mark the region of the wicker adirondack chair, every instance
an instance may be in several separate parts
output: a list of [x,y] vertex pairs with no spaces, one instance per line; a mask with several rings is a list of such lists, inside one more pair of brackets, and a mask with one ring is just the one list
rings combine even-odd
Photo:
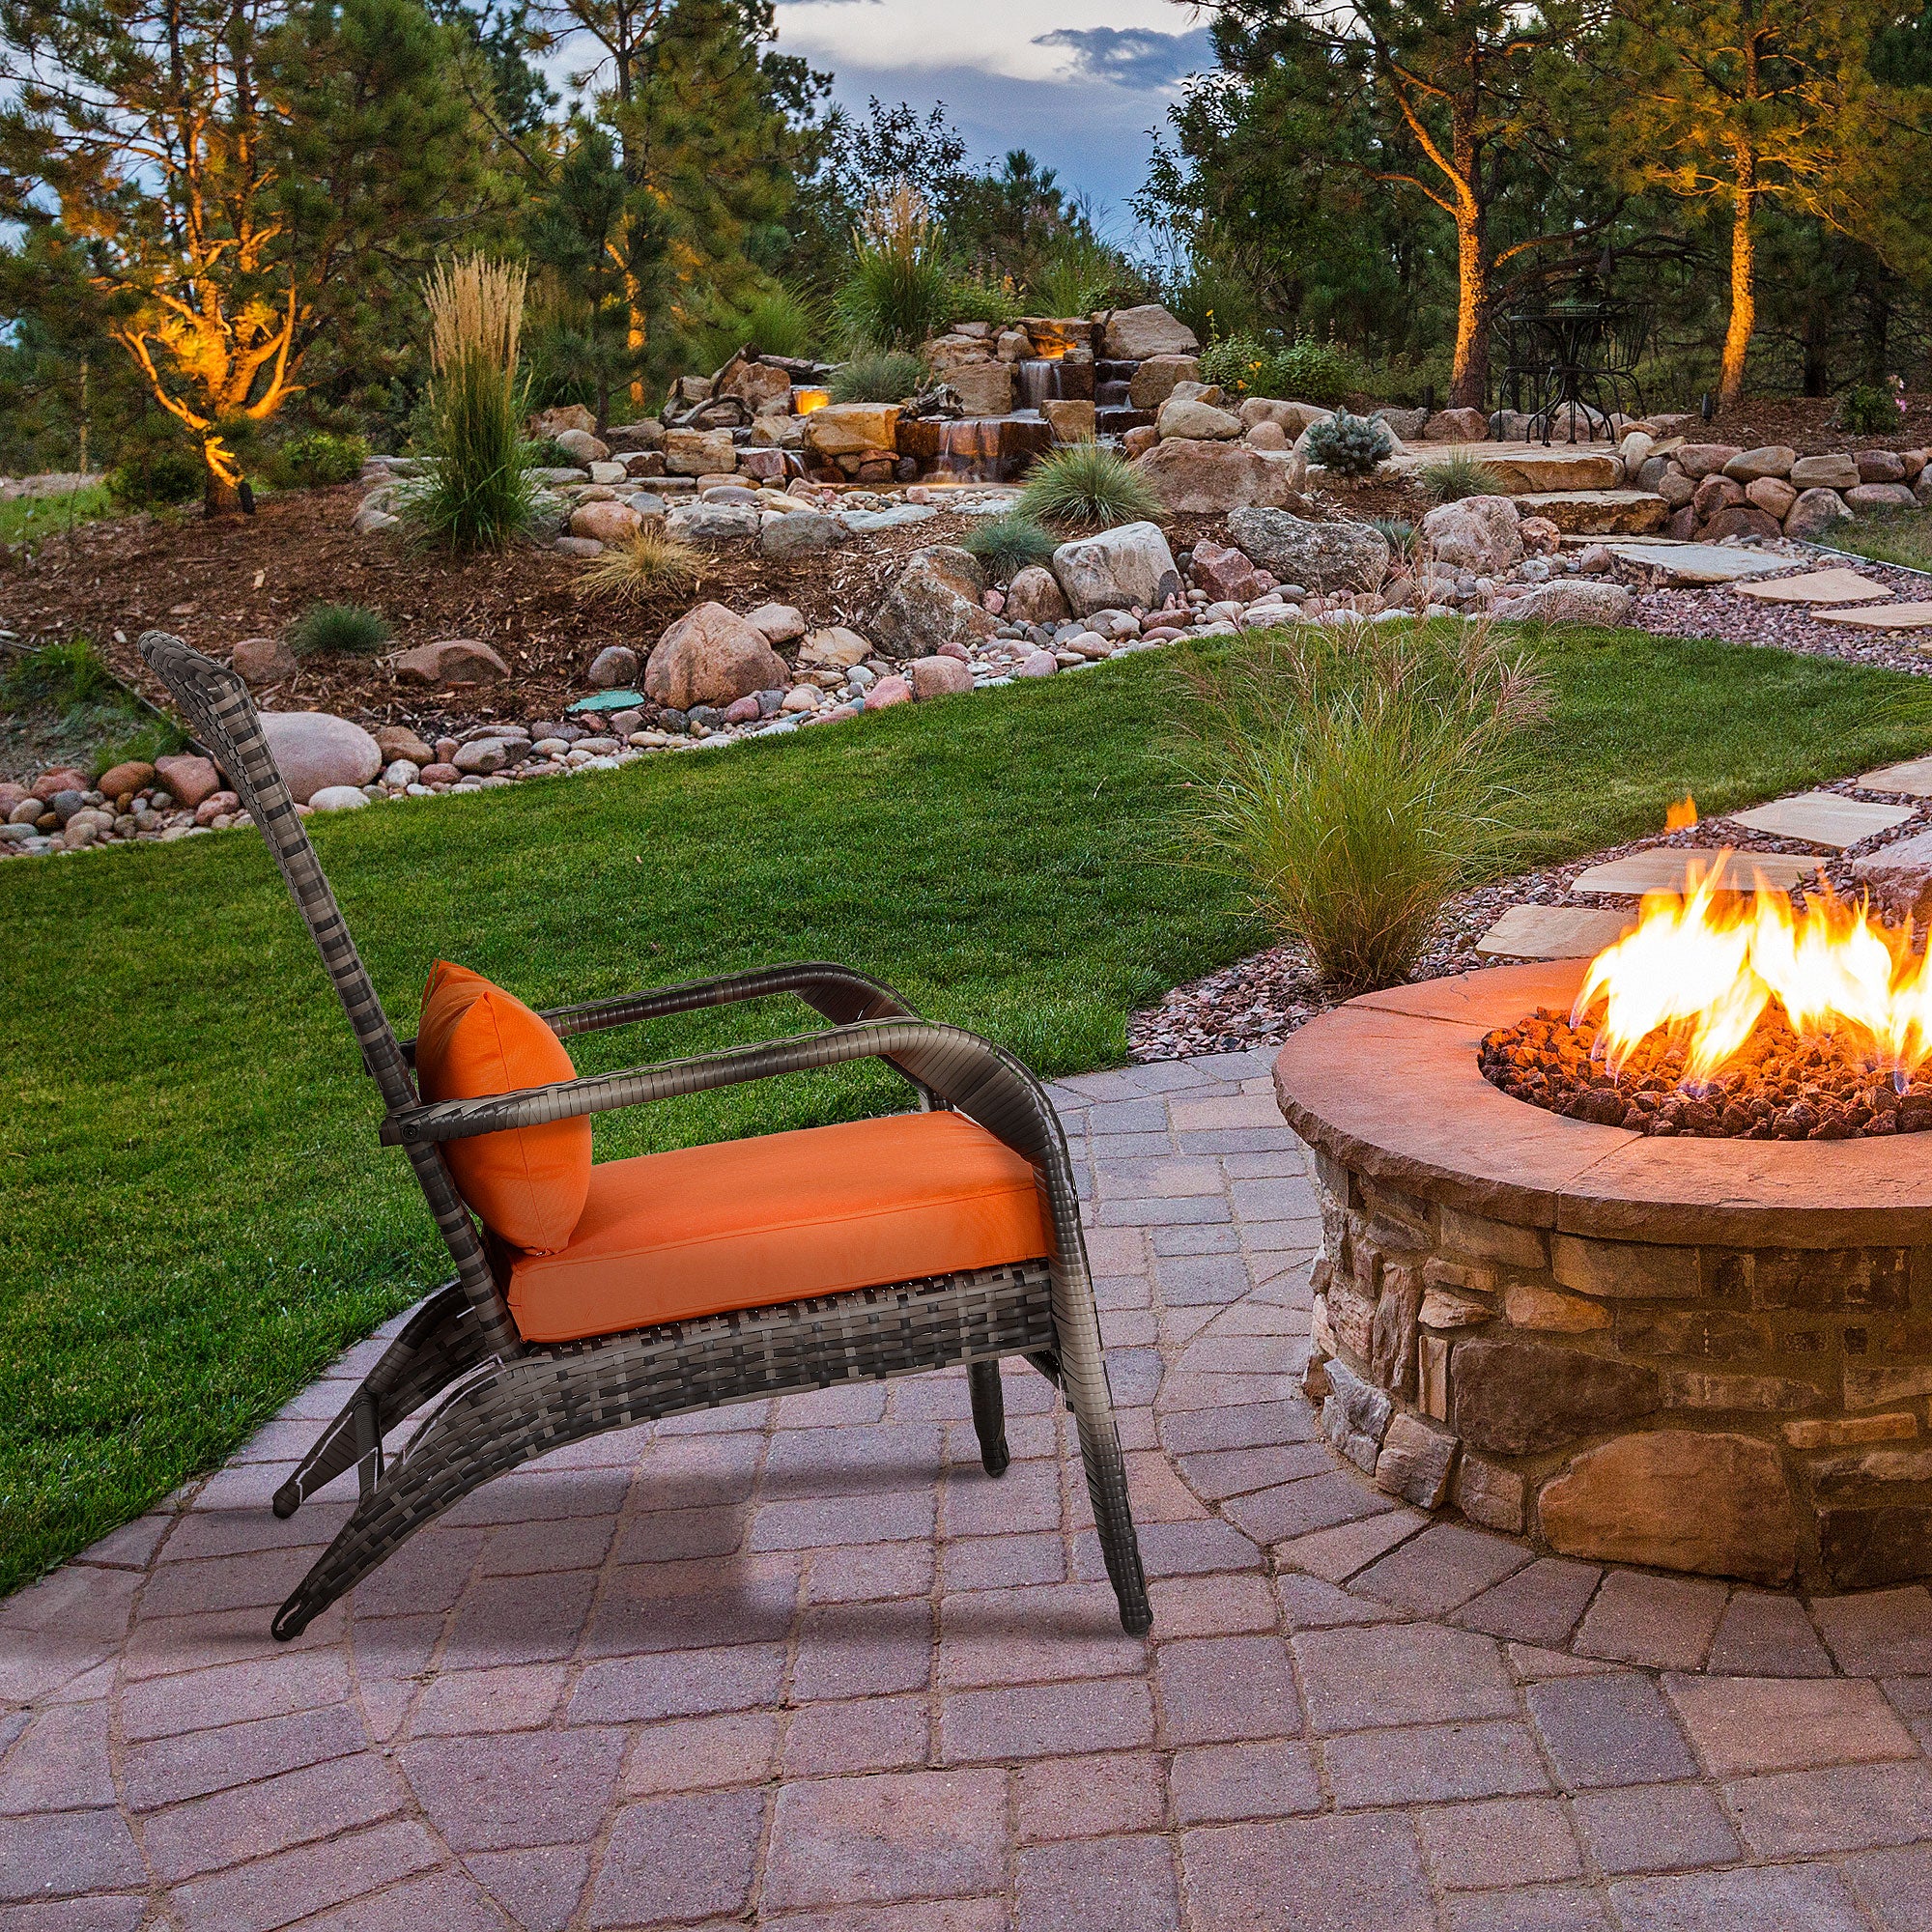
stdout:
[[[563,1008],[539,1016],[560,1037],[732,1002],[792,993],[832,1022],[819,1032],[480,1098],[423,1103],[412,1075],[415,1041],[398,1041],[385,1016],[276,766],[242,679],[170,635],[153,631],[139,644],[259,827],[310,929],[386,1109],[380,1140],[405,1149],[457,1271],[419,1306],[273,1500],[280,1517],[353,1464],[361,1491],[353,1516],[272,1620],[276,1637],[291,1639],[422,1526],[490,1478],[567,1442],[659,1417],[784,1393],[968,1364],[973,1417],[986,1473],[998,1477],[1009,1464],[999,1358],[1021,1354],[1063,1392],[1073,1413],[1101,1550],[1125,1631],[1144,1634],[1151,1620],[1067,1152],[1056,1116],[1037,1078],[1007,1053],[961,1029],[920,1021],[887,985],[838,965],[800,963]],[[880,1058],[908,1080],[923,1109],[953,1110],[1032,1164],[1050,1252],[1001,1267],[979,1267],[555,1342],[526,1341],[505,1294],[505,1251],[473,1219],[441,1151],[446,1143],[861,1059]],[[400,1421],[434,1404],[401,1456],[384,1462],[384,1438]]]

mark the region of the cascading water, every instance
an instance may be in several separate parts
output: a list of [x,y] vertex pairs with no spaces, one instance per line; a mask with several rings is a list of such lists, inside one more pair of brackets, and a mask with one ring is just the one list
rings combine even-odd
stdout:
[[1062,395],[1061,368],[1058,358],[1038,357],[1022,359],[1017,366],[1019,409],[1039,412],[1045,400],[1059,400]]

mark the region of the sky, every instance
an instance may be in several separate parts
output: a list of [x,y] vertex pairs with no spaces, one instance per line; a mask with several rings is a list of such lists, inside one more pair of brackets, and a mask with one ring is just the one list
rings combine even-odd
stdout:
[[835,73],[835,99],[862,114],[869,96],[924,109],[941,101],[979,161],[1023,146],[1059,173],[1062,182],[1090,195],[1105,216],[1102,231],[1124,242],[1135,225],[1125,202],[1142,185],[1152,141],[1182,75],[1211,66],[1205,18],[1178,0],[779,0],[780,45]]

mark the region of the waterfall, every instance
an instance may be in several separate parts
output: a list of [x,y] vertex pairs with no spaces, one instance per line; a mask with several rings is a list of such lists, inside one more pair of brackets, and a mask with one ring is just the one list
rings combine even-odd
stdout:
[[1062,393],[1060,365],[1057,358],[1038,357],[1022,359],[1017,366],[1021,409],[1038,412],[1045,399],[1060,399]]

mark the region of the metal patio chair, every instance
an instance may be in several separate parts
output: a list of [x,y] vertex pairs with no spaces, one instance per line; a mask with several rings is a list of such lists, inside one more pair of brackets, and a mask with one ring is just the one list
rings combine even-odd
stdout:
[[[887,985],[838,965],[800,963],[605,999],[538,1015],[560,1037],[781,992],[799,996],[832,1024],[801,1036],[485,1097],[424,1104],[412,1077],[414,1041],[397,1040],[310,844],[241,676],[167,634],[149,632],[139,645],[260,829],[309,927],[386,1108],[380,1140],[405,1149],[456,1269],[416,1310],[273,1500],[279,1517],[354,1464],[361,1486],[355,1513],[272,1620],[273,1634],[289,1640],[422,1526],[489,1479],[561,1445],[633,1423],[785,1393],[965,1364],[983,1468],[997,1478],[1008,1466],[1000,1357],[1021,1354],[1063,1392],[1073,1413],[1103,1559],[1126,1632],[1146,1633],[1151,1617],[1065,1137],[1040,1082],[1008,1053],[965,1031],[920,1020]],[[479,1233],[440,1150],[444,1143],[863,1059],[880,1058],[907,1079],[924,1109],[953,1110],[1031,1163],[1053,1252],[1023,1261],[551,1344],[524,1340],[506,1297],[503,1244]],[[435,1405],[400,1456],[384,1461],[384,1435],[426,1404]]]

